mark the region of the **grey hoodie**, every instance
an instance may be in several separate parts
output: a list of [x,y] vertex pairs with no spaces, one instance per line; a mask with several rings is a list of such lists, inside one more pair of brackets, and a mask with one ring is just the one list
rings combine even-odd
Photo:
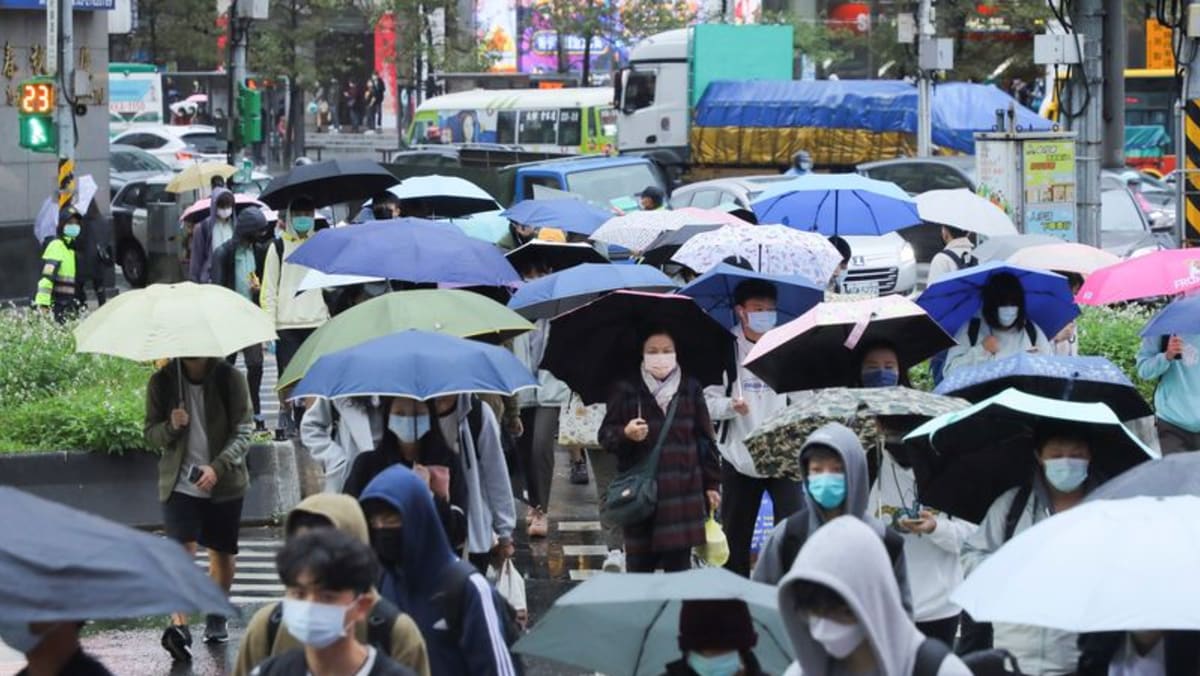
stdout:
[[[810,536],[791,569],[779,585],[779,608],[797,657],[797,663],[803,676],[841,676],[849,673],[844,664],[839,664],[810,633],[807,613],[798,611],[794,604],[794,585],[801,581],[816,583],[832,589],[844,599],[864,629],[877,663],[877,673],[881,676],[912,676],[918,650],[925,638],[918,630],[901,604],[899,590],[893,579],[889,558],[877,534],[859,519],[844,516],[832,520]],[[970,676],[971,671],[952,653],[941,664],[936,676]]]
[[[840,455],[845,468],[846,487],[845,514],[856,517],[871,527],[880,539],[884,538],[886,528],[882,522],[868,515],[870,485],[866,454],[861,443],[852,430],[838,423],[830,423],[819,428],[807,438],[801,451],[801,455],[812,446],[829,447]],[[792,561],[784,561],[783,542],[788,521],[792,519],[808,519],[807,531],[809,539],[825,524],[823,512],[805,486],[803,508],[776,526],[762,549],[751,577],[755,581],[775,585],[791,567]],[[904,607],[911,611],[912,605],[905,558],[902,552],[895,562],[894,570]]]

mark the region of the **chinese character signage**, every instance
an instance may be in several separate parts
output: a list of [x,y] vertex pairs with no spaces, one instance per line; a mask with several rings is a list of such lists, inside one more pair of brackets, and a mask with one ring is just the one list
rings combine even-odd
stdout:
[[1042,234],[1051,235],[1069,241],[1078,241],[1075,219],[1076,190],[1075,142],[1070,139],[1057,140],[1026,140],[1023,145],[1024,212],[1023,231],[1028,234]]

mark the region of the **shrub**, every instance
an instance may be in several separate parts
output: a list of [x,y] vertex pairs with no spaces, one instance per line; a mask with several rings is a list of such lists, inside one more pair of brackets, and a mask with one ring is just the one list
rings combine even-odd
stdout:
[[1093,355],[1106,357],[1128,375],[1148,402],[1153,403],[1154,382],[1141,380],[1137,375],[1136,359],[1141,343],[1140,332],[1155,312],[1154,308],[1137,305],[1129,305],[1124,307],[1084,307],[1080,316],[1076,321],[1079,340],[1079,351],[1081,355]]

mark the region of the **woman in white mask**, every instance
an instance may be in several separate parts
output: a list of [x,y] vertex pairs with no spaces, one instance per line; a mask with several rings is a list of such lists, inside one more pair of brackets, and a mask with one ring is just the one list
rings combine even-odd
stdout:
[[618,472],[627,472],[653,455],[659,446],[656,466],[657,502],[654,514],[642,522],[623,527],[628,572],[678,571],[690,568],[691,548],[705,542],[704,515],[720,506],[719,468],[712,424],[700,384],[681,369],[675,350],[675,340],[666,329],[652,328],[642,332],[641,359],[634,374],[616,384],[607,404],[606,415],[598,435],[603,449],[618,456]]
[[979,312],[960,329],[955,337],[958,344],[948,351],[944,372],[947,376],[956,369],[1012,356],[1023,352],[1046,355],[1053,354],[1053,347],[1043,332],[1027,315],[1025,292],[1019,279],[1010,273],[998,273],[989,278],[982,290],[982,306]]
[[392,465],[401,464],[411,469],[429,486],[434,498],[434,503],[452,548],[460,549],[466,537],[468,490],[460,455],[454,453],[443,437],[439,427],[433,424],[429,403],[403,397],[397,397],[385,402],[384,409],[387,413],[386,429],[376,450],[359,454],[355,459],[344,484],[343,493],[358,498],[372,479]]

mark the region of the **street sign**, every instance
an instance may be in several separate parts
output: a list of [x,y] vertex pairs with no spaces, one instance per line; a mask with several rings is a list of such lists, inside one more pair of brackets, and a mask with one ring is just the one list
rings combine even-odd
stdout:
[[46,54],[46,71],[51,75],[57,74],[58,66],[59,0],[49,0],[46,4]]
[[1076,147],[1074,135],[1065,133],[977,133],[976,138],[976,158],[977,192],[1007,213],[1021,233],[1049,235],[1073,242],[1079,239],[1076,211]]

